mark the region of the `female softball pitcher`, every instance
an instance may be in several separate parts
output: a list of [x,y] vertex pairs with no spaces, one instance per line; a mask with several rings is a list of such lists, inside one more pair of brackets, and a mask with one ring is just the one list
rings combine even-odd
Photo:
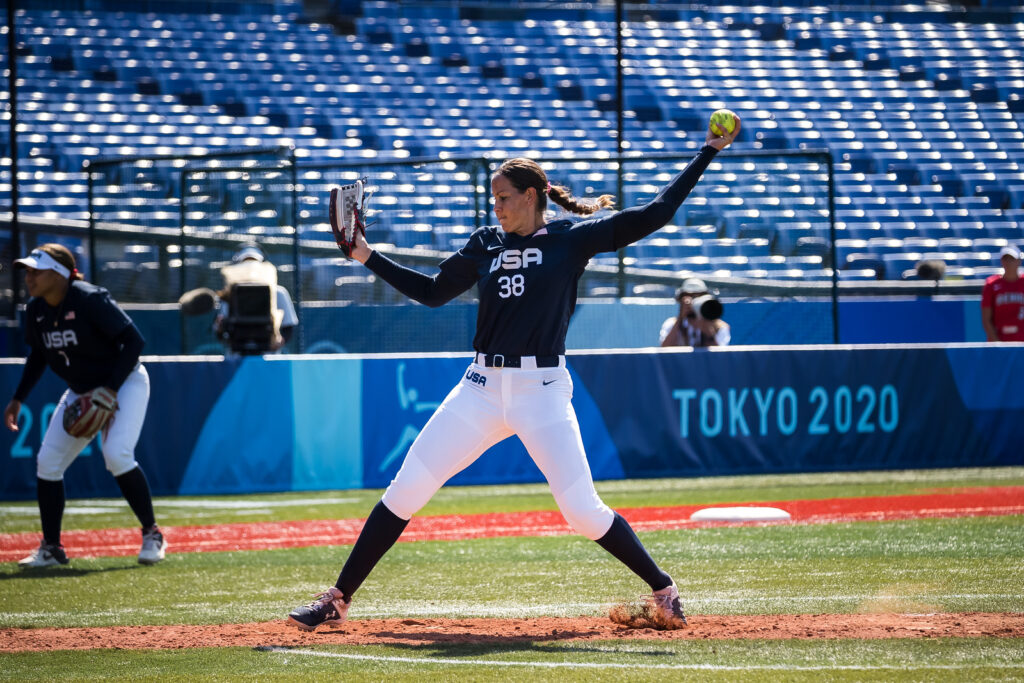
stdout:
[[[70,386],[58,402],[37,456],[37,493],[43,537],[39,548],[18,563],[24,567],[46,567],[70,562],[61,543],[61,525],[65,502],[64,472],[101,428],[103,460],[142,526],[142,543],[138,558],[140,564],[154,564],[165,558],[166,544],[155,522],[151,493],[147,480],[133,454],[144,421],[149,395],[149,378],[139,359],[145,341],[131,320],[111,299],[105,289],[80,281],[72,253],[60,244],[44,244],[14,263],[25,270],[26,289],[32,298],[26,306],[26,339],[30,349],[19,385],[3,414],[6,428],[18,432],[18,418],[22,403],[48,366]],[[79,418],[65,421],[66,412]]]
[[588,215],[613,204],[609,194],[588,202],[573,198],[566,188],[550,185],[543,169],[530,159],[518,158],[504,162],[490,181],[499,226],[475,230],[464,247],[440,264],[440,273],[430,277],[399,265],[369,247],[358,231],[350,254],[397,290],[416,301],[436,308],[477,284],[480,299],[474,347],[476,355],[463,379],[449,394],[415,439],[397,475],[369,516],[337,580],[312,603],[290,612],[289,623],[309,632],[322,624],[340,625],[346,618],[353,594],[402,533],[412,515],[419,511],[446,481],[476,460],[489,446],[517,434],[544,475],[563,517],[576,531],[599,544],[646,582],[652,590],[653,619],[664,628],[678,629],[687,623],[673,579],[658,567],[625,519],[602,502],[595,489],[571,401],[572,384],[564,357],[567,328],[576,301],[577,283],[589,259],[599,252],[613,252],[658,230],[669,222],[718,151],[730,145],[740,128],[738,119],[732,133],[722,137],[709,132],[706,143],[693,160],[649,204],[576,224],[566,220],[544,223],[547,198],[574,214]]

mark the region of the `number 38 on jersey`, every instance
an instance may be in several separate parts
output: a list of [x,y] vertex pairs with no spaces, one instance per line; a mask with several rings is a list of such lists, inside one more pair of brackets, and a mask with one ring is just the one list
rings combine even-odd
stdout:
[[523,274],[518,273],[511,276],[505,275],[498,278],[498,283],[499,287],[498,294],[500,298],[508,298],[512,296],[521,296],[525,291],[525,279]]
[[[524,250],[505,250],[491,261],[490,273],[500,269],[507,270],[518,270],[527,268],[531,265],[539,265],[542,261],[542,251],[537,248],[528,248]],[[503,275],[498,278],[498,295],[502,298],[508,298],[512,296],[522,296],[525,290],[525,278],[523,274],[517,273],[512,275]]]

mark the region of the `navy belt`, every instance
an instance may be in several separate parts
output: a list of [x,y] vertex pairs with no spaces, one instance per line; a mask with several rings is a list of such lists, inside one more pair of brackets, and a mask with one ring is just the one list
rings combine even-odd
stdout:
[[498,354],[478,354],[476,356],[476,363],[485,367],[502,368],[524,368],[528,369],[541,368],[559,367],[564,365],[564,357],[557,355],[521,356]]

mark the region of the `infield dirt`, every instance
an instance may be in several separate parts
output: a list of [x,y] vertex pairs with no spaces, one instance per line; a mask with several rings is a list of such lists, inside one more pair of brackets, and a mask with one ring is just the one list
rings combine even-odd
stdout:
[[282,621],[240,624],[147,626],[86,628],[0,629],[0,652],[97,649],[176,649],[222,647],[302,647],[312,645],[402,644],[406,645],[455,644],[485,644],[541,641],[620,639],[639,640],[720,639],[861,639],[975,637],[1024,637],[1024,614],[975,613],[904,614],[876,613],[868,614],[770,615],[720,615],[692,617],[688,628],[672,631],[627,628],[600,617],[507,619],[401,619],[349,621],[338,629],[323,628],[313,633],[302,632]]

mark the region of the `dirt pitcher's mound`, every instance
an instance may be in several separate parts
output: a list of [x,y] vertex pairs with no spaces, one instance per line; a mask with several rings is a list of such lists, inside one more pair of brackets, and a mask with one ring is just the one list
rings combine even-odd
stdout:
[[210,647],[307,646],[313,644],[375,644],[488,643],[582,639],[826,639],[853,638],[864,639],[944,637],[1024,637],[1024,613],[890,614],[861,614],[693,616],[687,628],[674,631],[629,628],[599,617],[514,619],[421,619],[353,620],[336,629],[323,628],[315,633],[304,633],[282,621],[241,624],[26,629],[0,628],[0,652],[114,648],[125,649],[176,649]]

